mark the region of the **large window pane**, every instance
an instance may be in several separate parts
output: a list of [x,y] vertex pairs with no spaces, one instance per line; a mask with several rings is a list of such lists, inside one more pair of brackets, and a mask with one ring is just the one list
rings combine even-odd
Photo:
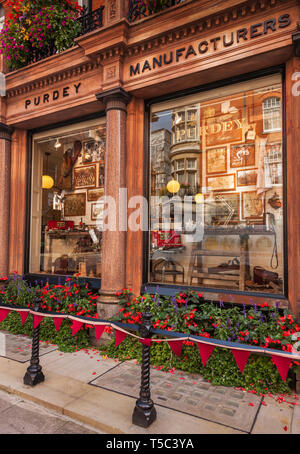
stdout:
[[[149,278],[151,282],[180,284],[278,294],[283,294],[284,263],[283,258],[283,219],[282,116],[282,83],[279,75],[262,78],[152,106],[151,137],[151,180],[155,179],[156,173],[165,175],[165,187],[151,187],[150,220]],[[171,138],[161,142],[164,156],[164,166],[158,166],[152,144],[157,136],[158,130],[161,137]]]
[[33,141],[31,214],[30,272],[63,275],[71,275],[77,273],[83,276],[94,277],[101,277],[101,197],[104,193],[105,144],[106,130],[104,122],[100,120],[51,131],[34,136]]

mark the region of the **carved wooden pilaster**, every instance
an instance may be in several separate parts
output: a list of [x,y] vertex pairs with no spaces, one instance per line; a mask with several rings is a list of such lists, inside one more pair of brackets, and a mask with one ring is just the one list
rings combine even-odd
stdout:
[[10,214],[10,197],[11,153],[11,140],[12,128],[0,122],[0,205],[1,209],[0,224],[0,276],[4,276],[8,273],[9,251],[9,236]]

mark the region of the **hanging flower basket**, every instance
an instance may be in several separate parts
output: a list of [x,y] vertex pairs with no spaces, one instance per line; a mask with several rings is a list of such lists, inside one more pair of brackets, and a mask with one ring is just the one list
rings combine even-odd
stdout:
[[11,13],[7,16],[4,27],[0,34],[1,46],[1,52],[6,59],[8,70],[14,70],[41,59],[72,47],[75,38],[80,34],[81,26],[77,20],[83,10],[76,1],[70,0],[35,0],[31,1],[11,0],[8,4],[11,8]]

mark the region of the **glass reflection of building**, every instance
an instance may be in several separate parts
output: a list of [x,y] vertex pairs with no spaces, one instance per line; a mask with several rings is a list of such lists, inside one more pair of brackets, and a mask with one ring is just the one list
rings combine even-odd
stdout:
[[200,108],[199,104],[195,104],[173,110],[172,117],[172,140],[170,152],[171,162],[171,168],[172,178],[180,183],[181,188],[178,195],[182,196],[195,194],[200,184],[200,152],[201,154],[199,125],[200,123]]

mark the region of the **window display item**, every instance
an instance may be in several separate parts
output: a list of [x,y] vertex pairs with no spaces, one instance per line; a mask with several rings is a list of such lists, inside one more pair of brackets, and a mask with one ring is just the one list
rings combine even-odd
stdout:
[[74,274],[76,271],[76,265],[73,259],[69,257],[67,256],[69,255],[61,255],[63,256],[57,258],[54,263],[54,273],[57,274],[67,275],[68,274]]
[[271,282],[278,283],[278,273],[267,270],[259,266],[255,266],[253,270],[253,277],[254,283],[256,283],[260,285],[266,285],[270,283]]
[[73,149],[68,147],[63,156],[63,159],[60,170],[60,178],[58,182],[57,187],[61,190],[66,189],[64,190],[72,189],[72,170],[75,163],[81,151],[82,145],[80,140],[75,140]]
[[66,194],[64,200],[64,215],[65,217],[74,216],[85,216],[86,212],[86,193],[73,193],[71,194]]
[[74,221],[57,221],[53,220],[48,222],[48,229],[51,230],[65,230],[69,229],[73,230],[74,228]]

